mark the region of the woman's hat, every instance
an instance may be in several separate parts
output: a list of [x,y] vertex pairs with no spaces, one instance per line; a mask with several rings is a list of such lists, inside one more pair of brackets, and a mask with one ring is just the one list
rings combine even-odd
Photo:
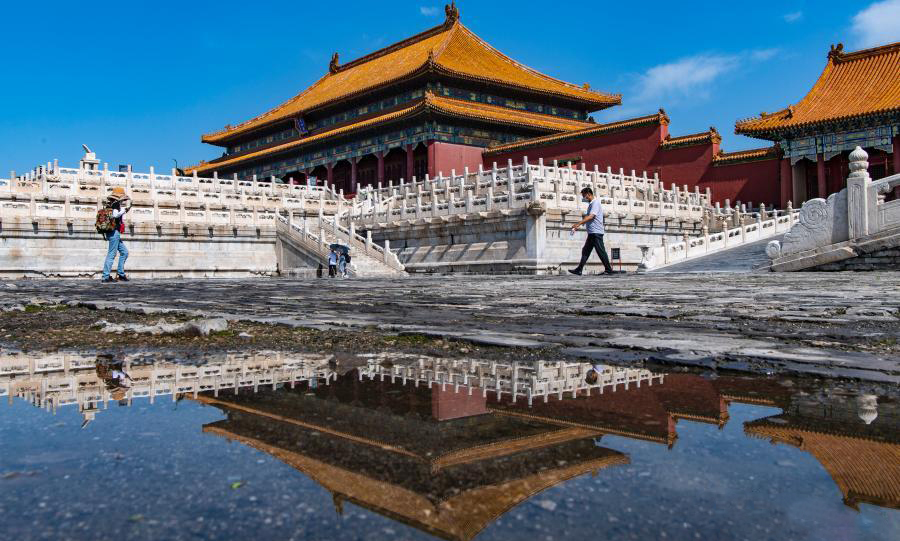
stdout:
[[114,187],[111,193],[108,197],[108,199],[112,199],[117,200],[128,199],[125,193],[125,189],[121,187]]

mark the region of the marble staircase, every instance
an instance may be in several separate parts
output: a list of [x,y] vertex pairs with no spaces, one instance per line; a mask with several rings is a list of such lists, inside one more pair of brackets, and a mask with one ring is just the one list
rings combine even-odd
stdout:
[[[307,267],[315,267],[320,263],[327,268],[330,245],[336,243],[349,246],[352,258],[349,272],[350,276],[367,278],[378,277],[395,277],[404,275],[404,267],[391,251],[371,242],[371,238],[364,238],[339,226],[333,221],[323,217],[317,218],[303,218],[300,222],[294,221],[293,213],[277,215],[276,233],[279,244],[287,243],[296,251],[301,251]],[[283,271],[291,268],[283,248],[278,248],[279,269]]]

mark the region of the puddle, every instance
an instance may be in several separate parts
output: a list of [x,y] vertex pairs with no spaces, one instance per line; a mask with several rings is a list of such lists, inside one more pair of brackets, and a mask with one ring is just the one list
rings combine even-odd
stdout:
[[896,389],[791,379],[662,372],[566,362],[509,363],[374,354],[336,363],[327,356],[267,352],[211,355],[200,363],[169,360],[146,353],[117,359],[84,353],[29,354],[0,350],[0,492],[0,517],[6,539],[453,539],[896,539],[900,538],[900,413]]

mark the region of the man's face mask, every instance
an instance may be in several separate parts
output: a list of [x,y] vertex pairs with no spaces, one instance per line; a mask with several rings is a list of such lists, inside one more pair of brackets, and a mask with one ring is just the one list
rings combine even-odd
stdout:
[[584,196],[582,198],[582,202],[587,203],[589,202],[588,198]]

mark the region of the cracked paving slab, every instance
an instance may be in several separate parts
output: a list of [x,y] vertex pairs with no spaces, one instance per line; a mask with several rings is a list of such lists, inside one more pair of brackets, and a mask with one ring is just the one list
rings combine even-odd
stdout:
[[124,309],[158,313],[180,311],[199,316],[262,321],[314,328],[369,328],[391,333],[412,332],[487,345],[518,347],[558,346],[566,354],[618,362],[650,362],[715,367],[748,367],[764,371],[785,370],[900,383],[900,272],[876,273],[635,274],[614,277],[438,276],[395,279],[325,280],[253,279],[229,280],[158,280],[102,285],[94,281],[60,280],[0,282],[0,310],[23,309],[30,304],[69,302],[99,309]]

